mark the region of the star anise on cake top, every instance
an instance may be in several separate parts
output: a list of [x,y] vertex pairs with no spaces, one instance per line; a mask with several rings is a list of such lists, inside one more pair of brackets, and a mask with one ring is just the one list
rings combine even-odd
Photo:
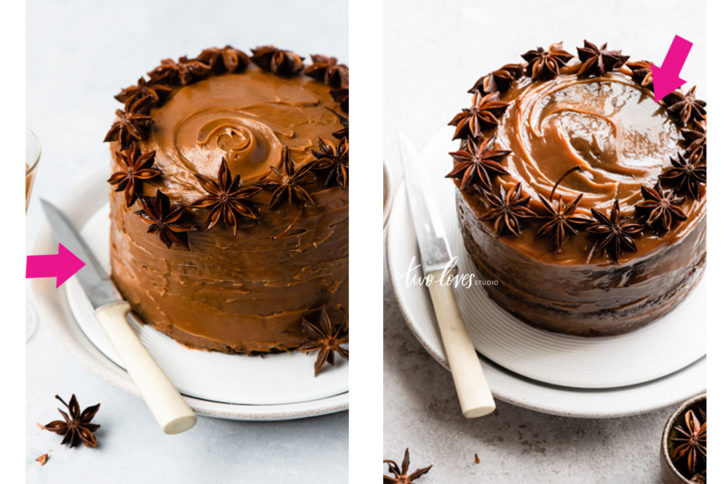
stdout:
[[460,179],[460,188],[465,189],[472,185],[478,185],[488,190],[492,188],[492,177],[509,174],[501,165],[501,160],[512,152],[508,150],[493,149],[493,136],[479,144],[471,137],[466,140],[465,147],[455,152],[449,153],[454,159],[454,168],[445,177]]
[[634,223],[627,223],[622,219],[618,199],[613,202],[609,216],[605,213],[592,207],[591,212],[595,220],[586,230],[596,236],[597,240],[592,250],[593,252],[608,251],[617,263],[622,255],[623,250],[636,251],[637,247],[635,242],[634,237],[642,232],[643,228],[640,224]]
[[312,153],[315,158],[312,169],[317,172],[321,172],[325,177],[324,181],[326,185],[330,185],[331,181],[336,183],[341,189],[346,189],[348,182],[349,156],[349,148],[347,139],[343,139],[338,143],[337,147],[331,143],[319,138],[318,143],[319,152],[313,149]]
[[631,76],[634,81],[646,89],[653,90],[652,63],[648,61],[638,61],[634,62],[629,62],[625,64],[631,71]]
[[337,59],[338,58],[315,54],[311,56],[312,64],[305,69],[304,73],[309,76],[317,80],[325,83],[334,88],[347,88],[348,84],[349,68],[343,64],[338,64]]
[[211,74],[211,67],[205,63],[195,59],[188,59],[185,55],[177,61],[169,58],[161,61],[160,65],[148,73],[150,79],[155,82],[159,82],[172,85],[177,84],[187,85],[197,81]]
[[643,201],[635,205],[636,209],[646,214],[647,218],[645,222],[646,226],[658,226],[665,231],[669,231],[674,224],[687,219],[686,215],[680,207],[685,201],[685,197],[677,197],[674,190],[664,191],[659,181],[653,188],[644,186],[641,186],[641,192],[643,197]]
[[331,112],[337,117],[342,126],[342,128],[332,133],[333,136],[338,139],[348,138],[349,128],[349,117],[346,115],[329,108],[326,108]]
[[671,162],[672,166],[668,169],[659,177],[659,181],[666,185],[674,187],[678,193],[687,195],[694,199],[700,198],[700,183],[706,183],[707,170],[702,157],[698,155],[684,158],[679,152],[676,158],[671,158]]
[[149,106],[158,106],[172,91],[172,87],[168,85],[156,82],[147,81],[144,77],[141,77],[136,84],[123,89],[113,97],[117,100],[130,106],[134,106],[137,103],[146,104]]
[[607,50],[607,42],[600,47],[584,39],[584,47],[577,47],[578,57],[582,63],[577,73],[581,77],[592,76],[601,76],[608,72],[621,67],[629,58],[629,56],[622,55],[620,50]]
[[525,70],[525,74],[535,80],[545,80],[555,78],[559,73],[559,69],[569,62],[574,56],[562,49],[562,43],[555,43],[546,50],[539,46],[536,50],[530,50],[521,56],[527,63]]
[[706,114],[706,102],[701,100],[696,99],[695,94],[696,86],[694,86],[685,94],[679,90],[674,91],[663,98],[668,113],[676,118],[681,126],[686,126],[690,121],[699,122],[704,121]]
[[100,408],[100,403],[84,409],[81,413],[80,406],[74,393],[68,404],[57,395],[55,397],[67,408],[67,413],[60,409],[58,409],[64,420],[55,420],[41,427],[44,429],[53,432],[59,435],[64,435],[60,445],[68,444],[71,448],[81,444],[87,447],[96,447],[97,443],[94,433],[101,425],[90,423]]
[[269,167],[278,179],[270,185],[274,189],[269,204],[269,208],[275,207],[279,202],[287,200],[290,205],[296,202],[301,204],[303,207],[307,205],[314,206],[315,201],[305,187],[306,183],[305,179],[307,174],[313,167],[315,163],[308,163],[299,167],[295,167],[289,147],[284,147],[282,154],[281,161],[279,169],[273,166]]
[[496,92],[504,93],[511,87],[512,83],[523,75],[525,67],[521,64],[508,64],[484,76],[480,77],[468,92],[473,94],[477,92],[483,95],[490,94]]
[[349,90],[346,86],[345,88],[335,88],[330,90],[330,94],[334,101],[339,104],[340,107],[343,112],[348,113],[349,103]]
[[576,234],[580,228],[585,227],[590,221],[589,219],[576,214],[576,209],[583,195],[579,194],[576,198],[568,203],[564,203],[560,195],[556,203],[540,195],[540,199],[543,204],[546,215],[540,218],[544,221],[535,235],[540,236],[549,235],[553,237],[555,242],[555,252],[560,252],[564,244],[568,237]]
[[174,242],[189,250],[188,232],[196,230],[193,224],[183,221],[183,217],[186,209],[184,206],[172,206],[167,195],[157,189],[155,197],[140,197],[143,209],[135,212],[143,221],[149,225],[147,233],[158,234],[162,242],[170,249]]
[[470,137],[478,138],[484,130],[496,127],[498,124],[498,118],[502,116],[508,107],[508,103],[499,101],[499,92],[491,93],[483,96],[477,91],[474,96],[471,108],[465,108],[452,119],[448,124],[455,127],[455,132],[452,139],[466,139]]
[[284,76],[293,76],[298,74],[304,69],[303,60],[304,58],[290,51],[268,45],[252,49],[252,61],[260,67],[277,75]]
[[681,133],[686,143],[686,149],[685,153],[686,157],[698,157],[704,161],[706,160],[707,150],[707,134],[705,125],[701,123],[694,123],[694,129],[681,129]]
[[689,409],[684,416],[684,424],[674,427],[674,435],[671,439],[673,446],[670,455],[674,462],[684,461],[688,469],[691,473],[696,473],[700,467],[705,466],[707,459],[707,421],[701,422],[695,414],[694,411]]
[[388,465],[388,471],[392,476],[383,475],[383,484],[411,484],[417,479],[429,472],[433,465],[418,469],[410,474],[408,474],[410,463],[409,449],[407,448],[405,451],[404,457],[400,467],[395,461],[388,459],[384,460],[384,463]]
[[230,73],[240,73],[245,71],[250,62],[250,58],[245,52],[228,45],[223,48],[214,47],[205,49],[195,59],[209,66],[214,73],[220,74],[225,72]]
[[113,173],[107,181],[110,184],[116,186],[115,192],[124,191],[126,206],[130,208],[142,192],[143,181],[154,179],[162,173],[153,167],[155,151],[151,151],[146,153],[142,153],[134,141],[125,149],[116,153],[123,166],[123,169]]
[[148,132],[149,128],[153,125],[153,121],[149,115],[140,112],[126,111],[118,109],[116,113],[117,118],[105,136],[104,142],[114,141],[118,141],[122,146],[126,146],[134,140],[138,141],[144,139]]
[[349,351],[341,346],[347,345],[349,340],[347,328],[345,324],[341,323],[333,324],[324,305],[320,311],[317,323],[310,322],[305,316],[302,320],[303,331],[306,337],[305,341],[298,349],[305,353],[319,351],[314,367],[316,378],[325,364],[335,366],[335,353],[337,353],[343,358],[348,360],[349,356]]
[[195,174],[202,188],[209,194],[190,203],[190,208],[205,208],[209,209],[205,224],[205,230],[208,231],[215,226],[221,218],[225,225],[236,237],[237,229],[237,214],[244,218],[257,219],[257,210],[251,198],[263,188],[255,185],[242,186],[239,175],[232,176],[226,160],[222,158],[216,180],[200,174]]
[[523,197],[521,193],[521,183],[518,183],[505,192],[504,187],[500,186],[500,195],[489,192],[484,192],[484,195],[490,206],[479,219],[483,221],[492,221],[495,233],[498,237],[506,233],[516,236],[520,236],[521,232],[521,223],[522,221],[536,217],[535,213],[527,207],[531,197]]

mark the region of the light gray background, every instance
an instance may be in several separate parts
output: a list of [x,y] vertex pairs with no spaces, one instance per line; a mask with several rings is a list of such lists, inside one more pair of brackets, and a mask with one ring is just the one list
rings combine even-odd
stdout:
[[[491,2],[459,0],[438,1],[399,0],[385,3],[384,113],[385,117],[384,154],[395,167],[397,156],[396,132],[403,129],[420,147],[470,101],[466,92],[478,77],[506,63],[517,61],[522,52],[561,40],[572,54],[585,38],[599,44],[609,40],[609,47],[622,50],[636,61],[644,58],[660,64],[675,33],[695,43],[681,77],[699,86],[698,96],[705,98],[705,2],[655,2],[614,0],[604,1],[560,0]],[[384,389],[384,411],[385,457],[400,460],[406,447],[410,447],[414,468],[434,463],[434,468],[419,483],[585,483],[651,483],[658,482],[659,436],[672,407],[636,417],[607,420],[579,420],[543,415],[499,402],[496,414],[477,420],[466,420],[461,416],[450,375],[423,350],[404,323],[387,278],[385,284]],[[473,463],[477,452],[482,463]]]
[[[27,246],[29,251],[42,218],[38,197],[59,200],[75,189],[81,198],[84,190],[76,184],[87,172],[109,163],[107,145],[101,142],[119,104],[111,97],[166,57],[194,56],[204,47],[231,44],[243,49],[270,43],[304,54],[325,53],[347,61],[347,3],[334,0],[309,0],[305,2],[263,1],[138,1],[28,0],[27,85],[28,126],[41,138],[43,154],[27,221]],[[344,483],[347,475],[347,413],[297,421],[273,423],[244,423],[202,418],[193,430],[177,436],[164,436],[142,402],[96,378],[62,349],[42,325],[27,346],[27,482],[60,483],[228,483],[233,482]],[[67,398],[75,391],[83,407],[102,402],[96,421],[101,424],[98,449],[60,447],[60,438],[35,426],[57,418],[55,393]],[[33,459],[49,451],[49,462],[43,468]]]

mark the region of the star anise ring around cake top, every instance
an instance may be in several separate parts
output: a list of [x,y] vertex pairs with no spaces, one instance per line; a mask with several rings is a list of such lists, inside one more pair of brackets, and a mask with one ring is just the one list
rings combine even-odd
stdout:
[[624,250],[635,252],[637,248],[634,238],[642,232],[643,226],[637,223],[628,221],[622,217],[619,205],[619,201],[616,199],[611,207],[609,216],[605,213],[596,209],[591,209],[592,215],[595,220],[586,230],[596,237],[596,242],[591,252],[608,252],[618,263]]
[[173,206],[170,201],[167,195],[157,189],[156,197],[141,197],[141,201],[143,209],[136,212],[148,226],[147,233],[158,234],[162,242],[169,248],[175,243],[184,247],[189,250],[188,232],[196,230],[193,224],[184,220],[186,207],[181,205]]
[[148,181],[160,176],[161,172],[153,166],[155,155],[155,151],[151,151],[146,153],[141,152],[136,143],[131,143],[128,148],[117,153],[119,159],[123,166],[121,170],[114,172],[107,181],[110,184],[116,186],[116,191],[123,191],[127,207],[131,207],[137,199],[142,193],[142,186],[145,181]]
[[551,79],[559,75],[560,68],[567,64],[573,57],[573,55],[563,50],[561,43],[554,43],[546,50],[541,47],[529,51],[521,56],[527,63],[525,70],[525,74],[535,80],[546,80]]
[[454,158],[454,168],[445,177],[459,179],[461,189],[465,189],[473,185],[477,185],[487,190],[491,189],[493,185],[493,179],[497,176],[509,174],[501,165],[501,160],[511,152],[507,150],[502,150],[494,148],[494,138],[492,137],[477,144],[473,138],[468,138],[462,148],[449,154]]

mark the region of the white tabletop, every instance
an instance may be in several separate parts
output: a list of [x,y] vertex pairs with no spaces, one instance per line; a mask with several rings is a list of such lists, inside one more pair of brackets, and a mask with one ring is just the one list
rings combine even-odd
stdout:
[[[166,57],[196,54],[205,47],[231,44],[244,49],[270,43],[307,55],[319,52],[347,59],[347,11],[345,2],[318,0],[303,2],[240,2],[236,1],[188,2],[166,0],[111,2],[28,0],[27,86],[28,126],[38,134],[44,150],[27,221],[27,247],[29,251],[42,218],[38,197],[60,200],[87,172],[108,163],[107,145],[101,142],[119,104],[111,97]],[[120,483],[147,483],[308,482],[340,484],[347,475],[347,413],[289,422],[248,423],[201,418],[195,428],[184,434],[169,437],[162,434],[142,401],[99,380],[58,346],[42,324],[27,346],[27,460],[28,482],[66,483],[89,482]],[[39,430],[34,422],[46,423],[59,417],[53,395],[69,398],[74,391],[83,407],[100,402],[102,406],[95,420],[103,426],[98,433],[98,449],[60,447],[60,436]],[[51,456],[43,468],[34,459],[45,452]]]
[[[384,78],[385,156],[396,168],[397,158],[396,132],[403,129],[420,147],[470,101],[466,92],[479,76],[506,63],[515,62],[524,51],[561,40],[572,54],[585,38],[599,44],[609,40],[609,48],[621,49],[635,60],[661,62],[675,33],[695,43],[681,77],[699,86],[698,95],[705,99],[705,2],[657,2],[657,10],[652,2],[564,0],[488,2],[473,0],[449,0],[445,2],[422,2],[415,0],[386,1]],[[569,419],[536,413],[499,402],[496,414],[476,420],[462,418],[450,374],[425,352],[407,328],[391,292],[390,281],[386,278],[385,293],[384,378],[384,456],[400,461],[406,447],[410,448],[413,469],[434,463],[432,471],[419,481],[451,483],[488,482],[505,483],[658,482],[660,433],[672,408],[634,417],[606,420]],[[482,462],[475,464],[475,452]]]

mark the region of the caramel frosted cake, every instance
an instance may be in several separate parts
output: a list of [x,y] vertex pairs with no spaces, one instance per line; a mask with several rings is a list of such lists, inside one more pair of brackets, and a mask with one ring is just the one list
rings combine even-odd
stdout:
[[523,53],[524,64],[508,64],[480,78],[470,91],[474,101],[451,121],[461,148],[452,154],[454,167],[448,175],[457,184],[457,215],[465,246],[481,276],[499,283],[486,286],[490,296],[500,305],[536,327],[585,336],[618,334],[638,328],[672,310],[701,278],[706,258],[706,103],[695,98],[695,89],[675,91],[659,102],[654,101],[650,61],[628,62],[629,57],[586,41],[577,51],[577,59],[557,44]]
[[111,236],[110,250],[113,280],[134,311],[146,322],[187,346],[231,353],[263,353],[298,349],[309,351],[321,349],[321,359],[332,362],[332,350],[347,355],[338,345],[347,341],[348,258],[348,68],[329,56],[313,55],[309,64],[292,52],[269,46],[253,49],[250,55],[228,46],[207,49],[195,58],[168,59],[115,97],[124,104],[107,135],[113,163],[110,200]]

